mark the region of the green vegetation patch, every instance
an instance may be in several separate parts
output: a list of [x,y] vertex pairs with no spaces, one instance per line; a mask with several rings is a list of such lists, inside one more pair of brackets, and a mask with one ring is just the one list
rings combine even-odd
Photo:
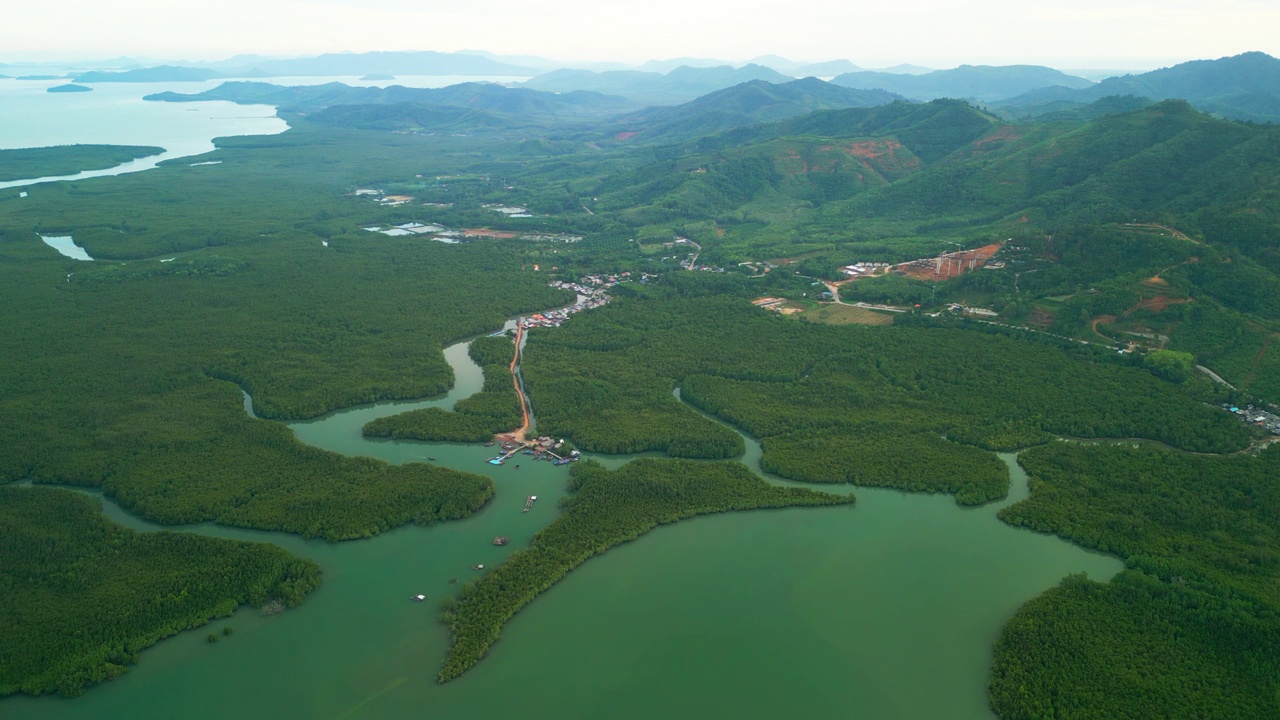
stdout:
[[336,539],[365,537],[402,524],[461,518],[480,507],[492,494],[491,482],[479,476],[420,465],[392,466],[373,460],[348,458],[302,446],[284,426],[246,415],[237,385],[252,395],[257,413],[269,418],[308,417],[356,403],[439,394],[453,382],[440,348],[455,339],[495,329],[512,313],[562,304],[566,295],[521,272],[502,246],[479,244],[459,247],[386,238],[371,245],[280,239],[222,249],[218,257],[188,256],[171,262],[75,263],[53,254],[30,233],[0,234],[0,296],[10,311],[0,321],[0,334],[11,341],[0,362],[0,479],[101,487],[127,509],[161,523],[215,522]]
[[164,148],[151,146],[89,145],[66,145],[49,147],[0,150],[0,182],[42,177],[70,175],[83,171],[106,169],[135,159],[157,155],[164,152]]
[[96,500],[75,492],[57,489],[0,487],[0,620],[0,696],[16,693],[78,695],[88,686],[118,676],[138,660],[138,653],[165,637],[202,625],[213,618],[227,616],[243,604],[295,606],[321,582],[321,569],[311,561],[297,559],[275,546],[167,532],[139,533],[113,523],[103,516]]
[[612,472],[592,460],[578,462],[571,470],[569,488],[573,494],[566,502],[563,516],[534,536],[531,547],[513,554],[500,568],[464,588],[457,601],[447,603],[442,617],[451,630],[451,647],[438,677],[442,683],[457,677],[479,661],[499,638],[502,627],[516,612],[583,562],[617,545],[632,540],[660,525],[703,514],[751,509],[850,504],[855,498],[799,489],[771,486],[740,463],[706,463],[689,461],[641,459]]
[[911,491],[945,492],[954,494],[959,505],[978,505],[1007,495],[1009,481],[1007,467],[991,453],[945,440],[935,433],[893,424],[867,424],[850,427],[804,430],[766,438],[763,443],[762,469],[792,480],[815,483],[850,483],[858,485],[888,487]]
[[[738,449],[719,439],[729,431],[683,408],[671,393],[678,385],[685,401],[764,440],[800,430],[886,423],[991,450],[1005,450],[1045,442],[1055,435],[1083,437],[1145,437],[1190,450],[1222,453],[1247,447],[1249,433],[1228,414],[1202,404],[1179,385],[1160,380],[1113,352],[1052,340],[1037,342],[979,330],[897,324],[891,328],[802,324],[758,310],[744,300],[726,297],[681,297],[655,289],[650,297],[621,298],[605,308],[579,316],[554,333],[532,335],[523,367],[542,428],[587,450],[619,452],[653,449],[719,459]],[[816,466],[834,467],[846,457],[836,444],[814,448]]]
[[1054,443],[1024,452],[1020,458],[1031,477],[1032,496],[1000,512],[1004,522],[1062,536],[1084,546],[1124,556],[1130,568],[1106,585],[1074,578],[1022,608],[1006,628],[997,646],[990,693],[993,706],[1002,717],[1272,717],[1280,713],[1280,490],[1280,447],[1257,454],[1209,458],[1144,447]]

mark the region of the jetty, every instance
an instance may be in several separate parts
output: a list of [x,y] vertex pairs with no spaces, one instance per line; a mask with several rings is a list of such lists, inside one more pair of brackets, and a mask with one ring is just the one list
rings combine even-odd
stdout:
[[528,400],[521,383],[518,368],[521,352],[521,344],[523,340],[525,330],[523,322],[517,322],[516,333],[514,344],[515,347],[512,360],[509,366],[514,386],[520,401],[522,416],[522,426],[511,434],[516,441],[523,442],[531,424]]

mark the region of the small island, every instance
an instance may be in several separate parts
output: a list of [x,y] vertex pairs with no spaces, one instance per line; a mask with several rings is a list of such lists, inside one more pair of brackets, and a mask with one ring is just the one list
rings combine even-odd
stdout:
[[77,93],[90,92],[94,89],[85,86],[72,83],[47,88],[46,92],[51,93]]

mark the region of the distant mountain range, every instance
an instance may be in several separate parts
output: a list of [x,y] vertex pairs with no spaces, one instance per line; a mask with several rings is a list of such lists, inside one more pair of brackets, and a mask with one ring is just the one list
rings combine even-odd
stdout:
[[[422,116],[430,120],[519,127],[550,120],[603,122],[607,137],[624,137],[633,142],[674,141],[760,122],[774,122],[817,110],[882,105],[896,100],[949,97],[975,101],[1007,119],[1048,116],[1057,121],[1081,122],[1108,114],[1131,111],[1165,99],[1182,99],[1201,110],[1231,118],[1280,123],[1280,61],[1262,53],[1248,53],[1234,57],[1192,62],[1147,73],[1113,78],[1097,83],[1039,66],[969,66],[917,75],[871,72],[845,73],[826,83],[813,77],[797,81],[762,65],[702,67],[681,66],[668,72],[559,70],[536,77],[516,89],[489,83],[466,83],[441,89],[353,87],[338,83],[293,88],[254,82],[231,82],[199,95],[163,93],[147,99],[177,101],[214,99],[274,105],[289,111],[313,112],[336,105],[386,105],[408,103],[424,106],[464,107],[508,117],[501,124],[482,118],[430,113]],[[165,67],[100,75],[96,77],[155,78],[160,71],[173,76],[182,68]],[[402,107],[402,116],[412,121],[415,111]]]
[[807,63],[794,61],[775,55],[767,55],[750,60],[749,63],[760,65],[770,68],[794,77],[817,77],[828,78],[843,73],[859,71],[860,67],[845,59],[840,59],[816,63]]
[[185,81],[199,82],[224,77],[222,73],[209,69],[166,65],[154,67],[115,72],[103,71],[93,71],[75,75],[73,79],[79,83],[132,82],[162,82]]
[[531,89],[553,92],[566,92],[574,90],[586,90],[625,97],[645,105],[672,105],[689,101],[712,92],[755,80],[777,83],[789,82],[794,78],[763,66],[751,64],[738,69],[725,65],[705,68],[688,66],[680,66],[665,73],[638,71],[634,70],[598,72],[568,69],[557,70],[531,79],[523,84]]
[[436,89],[389,87],[355,87],[336,82],[310,86],[283,86],[260,82],[225,82],[209,91],[193,94],[166,92],[146,96],[144,100],[174,102],[222,100],[243,104],[269,104],[290,112],[313,112],[337,105],[385,105],[409,103],[424,105],[461,107],[494,113],[541,118],[557,117],[594,118],[611,117],[635,109],[637,105],[623,98],[582,91],[556,94],[523,88],[510,88],[491,83],[464,83]]
[[1050,87],[1033,90],[1000,103],[996,106],[1013,116],[1034,116],[1087,105],[1107,96],[1132,96],[1149,100],[1184,99],[1198,109],[1236,119],[1270,122],[1280,121],[1280,60],[1260,52],[1251,52],[1221,59],[1193,61],[1142,74],[1110,78],[1087,88]]
[[986,102],[1010,98],[1033,90],[1055,86],[1076,89],[1091,87],[1094,83],[1083,78],[1071,76],[1048,67],[1029,65],[991,66],[976,66],[964,65],[950,70],[939,70],[917,75],[895,73],[862,71],[839,75],[830,80],[833,84],[862,89],[883,89],[911,99],[925,101],[944,97],[970,99]]
[[[308,58],[259,60],[248,65],[243,69],[254,74],[240,77],[279,76],[329,76],[381,74],[406,75],[509,76],[534,76],[542,71],[537,68],[506,63],[476,54],[422,51],[418,52],[379,52],[328,54]],[[224,75],[235,74],[229,69],[225,69]]]

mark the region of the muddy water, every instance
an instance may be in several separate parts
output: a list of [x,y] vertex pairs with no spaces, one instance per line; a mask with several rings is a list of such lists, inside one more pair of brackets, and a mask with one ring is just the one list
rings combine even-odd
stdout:
[[[492,568],[554,518],[568,470],[540,462],[487,466],[491,447],[365,440],[358,429],[371,418],[435,404],[445,408],[481,387],[481,374],[460,344],[446,351],[459,381],[448,396],[422,402],[358,408],[292,426],[301,440],[334,451],[402,463],[433,457],[441,464],[494,477],[498,494],[488,507],[466,521],[396,530],[370,540],[332,544],[277,534],[204,526],[189,529],[210,535],[272,542],[323,565],[326,583],[300,607],[270,619],[248,609],[212,626],[232,625],[236,634],[214,645],[204,642],[205,629],[186,633],[149,648],[133,671],[74,700],[18,697],[0,701],[4,718],[558,718],[753,717],[990,718],[984,691],[992,642],[1015,608],[1073,571],[1104,579],[1121,569],[1120,561],[997,522],[995,505],[965,510],[949,498],[859,488],[857,506],[723,514],[667,526],[587,563],[516,616],[488,657],[461,679],[441,687],[433,680],[448,640],[435,615],[436,603],[473,576],[477,562]],[[1026,478],[1009,455],[1012,502],[1026,493]],[[109,517],[138,529],[155,529],[104,501]],[[748,464],[758,470],[759,445],[747,437]],[[532,513],[520,512],[529,493],[540,497]],[[499,534],[513,538],[505,549],[490,543]],[[410,603],[409,595],[421,592],[429,601]]]

